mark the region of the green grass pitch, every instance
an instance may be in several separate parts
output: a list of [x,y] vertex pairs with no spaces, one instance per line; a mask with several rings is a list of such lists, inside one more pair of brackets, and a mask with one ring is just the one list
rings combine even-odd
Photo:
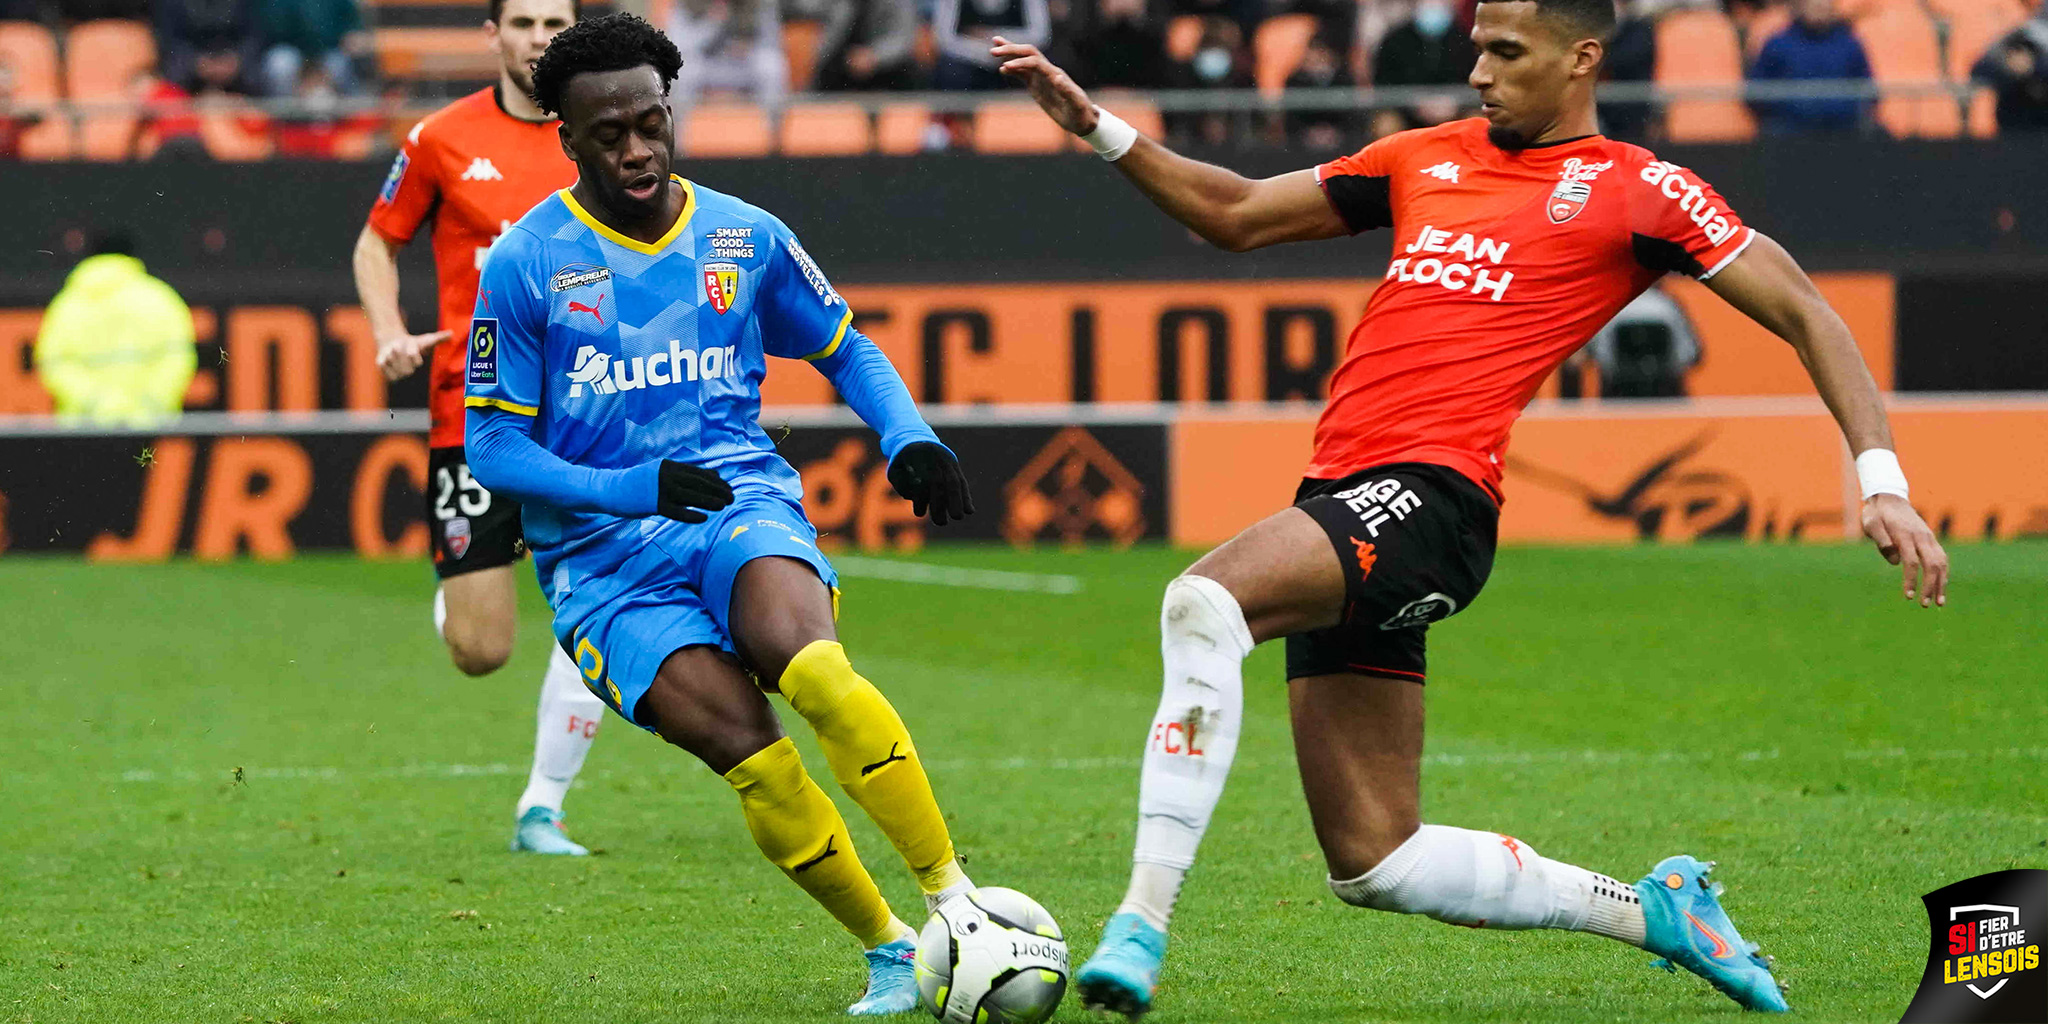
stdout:
[[[504,672],[471,680],[450,669],[430,629],[424,567],[313,558],[282,565],[119,567],[36,559],[0,560],[7,717],[0,746],[0,1022],[832,1021],[858,992],[862,965],[852,941],[754,852],[727,786],[684,755],[613,719],[567,806],[574,835],[604,854],[572,862],[504,852],[530,746],[545,613],[530,589],[519,653]],[[1512,832],[1545,853],[1631,879],[1676,851],[1719,860],[1734,919],[1778,959],[1801,1020],[1896,1020],[1918,979],[1927,940],[1919,894],[1967,875],[2048,863],[2048,722],[2042,715],[2048,545],[1960,546],[1952,606],[1936,613],[1908,608],[1892,568],[1849,546],[1504,550],[1488,593],[1434,636],[1425,813],[1429,820]],[[1134,820],[1137,755],[1156,694],[1157,595],[1190,553],[936,548],[925,558],[943,564],[1079,575],[1081,594],[1024,594],[861,579],[847,581],[843,631],[857,664],[891,695],[917,736],[974,877],[1030,892],[1063,920],[1080,961],[1121,892]],[[1736,1008],[1695,978],[1651,970],[1648,955],[1583,935],[1477,932],[1341,906],[1327,893],[1290,757],[1277,644],[1252,658],[1240,761],[1181,908],[1155,1022],[1731,1020]],[[868,864],[905,917],[917,917],[914,885],[881,838],[836,790]],[[826,779],[822,757],[791,715],[812,772]],[[1059,1020],[1089,1018],[1070,1000]]]

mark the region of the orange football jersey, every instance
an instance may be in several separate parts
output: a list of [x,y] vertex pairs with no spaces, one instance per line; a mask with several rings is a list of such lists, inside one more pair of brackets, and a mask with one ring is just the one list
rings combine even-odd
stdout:
[[1549,374],[1630,301],[1668,271],[1706,280],[1740,254],[1754,237],[1711,186],[1640,147],[1594,136],[1519,150],[1503,150],[1488,139],[1488,121],[1475,118],[1389,136],[1316,169],[1324,192],[1353,232],[1390,226],[1395,233],[1392,257],[1332,379],[1329,402],[1319,421],[1308,477],[1333,480],[1376,465],[1410,460],[1456,469],[1500,500],[1501,465],[1512,424]]
[[536,204],[577,180],[576,167],[562,154],[555,121],[532,123],[510,116],[498,103],[494,87],[469,95],[428,116],[413,129],[392,166],[369,217],[369,226],[393,245],[406,244],[431,219],[439,297],[440,327],[452,337],[434,347],[430,362],[431,447],[454,447],[463,444],[465,344],[484,257],[494,240]]

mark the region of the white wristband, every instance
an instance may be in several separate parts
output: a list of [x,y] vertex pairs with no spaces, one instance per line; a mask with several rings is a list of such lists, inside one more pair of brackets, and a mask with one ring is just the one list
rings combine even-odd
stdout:
[[1903,498],[1908,497],[1908,484],[1894,451],[1874,448],[1863,452],[1855,458],[1855,462],[1863,499],[1867,501],[1876,494],[1893,494]]
[[1081,137],[1104,160],[1113,162],[1123,157],[1137,142],[1140,134],[1135,128],[1112,113],[1097,107],[1098,123],[1095,130]]

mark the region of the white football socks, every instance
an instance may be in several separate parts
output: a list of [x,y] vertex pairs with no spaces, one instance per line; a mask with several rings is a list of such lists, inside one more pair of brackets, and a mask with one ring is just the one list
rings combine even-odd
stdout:
[[1605,875],[1540,856],[1521,841],[1497,833],[1426,824],[1364,876],[1348,880],[1330,879],[1330,888],[1341,899],[1354,905],[1400,913],[1419,913],[1447,923],[1501,929],[1551,928],[1599,934],[1641,947],[1646,929],[1639,896],[1633,888]]
[[1225,786],[1239,736],[1242,713],[1242,662],[1254,645],[1239,604],[1223,586],[1205,577],[1182,575],[1168,584],[1160,618],[1164,684],[1160,703],[1148,735],[1141,776],[1140,811],[1131,884],[1118,912],[1136,913],[1153,927],[1165,930],[1182,883]]
[[605,713],[606,705],[586,688],[576,664],[557,644],[550,643],[551,658],[543,679],[538,707],[534,757],[527,786],[518,803],[517,813],[522,815],[529,809],[540,805],[560,812],[565,795],[582,766]]

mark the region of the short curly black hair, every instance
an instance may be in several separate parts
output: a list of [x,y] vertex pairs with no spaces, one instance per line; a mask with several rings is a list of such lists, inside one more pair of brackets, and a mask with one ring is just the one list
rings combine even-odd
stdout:
[[536,64],[533,73],[533,98],[544,113],[560,116],[568,83],[575,75],[631,69],[642,66],[652,66],[660,77],[665,92],[678,75],[683,62],[680,52],[666,35],[639,17],[619,12],[576,23],[555,36]]

